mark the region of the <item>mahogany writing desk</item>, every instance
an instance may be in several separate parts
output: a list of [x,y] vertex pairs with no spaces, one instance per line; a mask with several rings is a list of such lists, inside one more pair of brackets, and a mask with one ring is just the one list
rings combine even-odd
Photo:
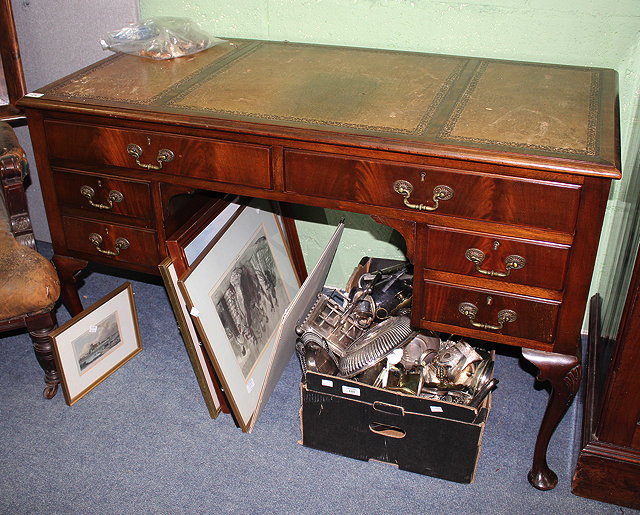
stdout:
[[413,326],[522,347],[524,357],[539,368],[539,380],[550,381],[553,388],[536,443],[529,481],[539,489],[554,488],[557,478],[546,464],[546,451],[552,433],[580,384],[580,331],[611,179],[620,178],[616,74],[609,70],[352,48],[235,40],[187,58],[161,62],[118,54],[49,86],[19,102],[27,114],[55,252],[54,260],[63,281],[65,302],[76,312],[81,309],[73,277],[89,260],[154,274],[165,253],[165,238],[175,225],[175,196],[202,189],[365,213],[402,233],[414,271]]

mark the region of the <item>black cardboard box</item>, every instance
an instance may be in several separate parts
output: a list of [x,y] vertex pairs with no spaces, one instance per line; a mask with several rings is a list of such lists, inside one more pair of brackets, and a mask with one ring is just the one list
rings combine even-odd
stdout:
[[485,425],[490,408],[490,394],[478,409],[390,391],[350,380],[308,371],[301,384],[301,428],[303,445],[361,460],[375,460],[397,465],[400,469],[461,483],[473,483]]
[[[391,391],[344,378],[307,371],[301,383],[301,406],[300,411],[302,442],[305,446],[366,461],[373,460],[394,464],[401,469],[461,483],[473,483],[484,430],[491,403],[491,394],[476,408]],[[314,299],[324,284],[340,238],[343,224],[340,225],[302,288],[298,300],[292,308],[298,321],[308,313]]]

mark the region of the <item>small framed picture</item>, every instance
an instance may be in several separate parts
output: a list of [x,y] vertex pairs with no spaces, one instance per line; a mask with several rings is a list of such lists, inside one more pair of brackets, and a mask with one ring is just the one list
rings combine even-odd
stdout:
[[56,360],[61,377],[65,398],[68,405],[72,405],[142,350],[137,317],[131,284],[127,282],[93,305],[51,333]]
[[187,303],[189,311],[212,361],[237,421],[244,431],[250,431],[272,357],[277,332],[285,312],[300,287],[281,224],[269,205],[253,201],[247,206],[243,206],[231,224],[218,234],[202,252],[178,283]]

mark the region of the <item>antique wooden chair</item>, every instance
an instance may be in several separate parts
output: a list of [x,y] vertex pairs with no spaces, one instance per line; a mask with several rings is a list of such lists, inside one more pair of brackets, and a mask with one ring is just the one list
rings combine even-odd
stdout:
[[54,361],[49,333],[56,325],[55,304],[60,294],[60,285],[56,271],[50,262],[35,250],[35,241],[29,216],[23,182],[28,172],[27,160],[11,126],[4,122],[0,122],[0,177],[2,185],[0,199],[0,333],[25,327],[31,336],[36,357],[45,374],[44,396],[49,399],[55,395],[60,381]]

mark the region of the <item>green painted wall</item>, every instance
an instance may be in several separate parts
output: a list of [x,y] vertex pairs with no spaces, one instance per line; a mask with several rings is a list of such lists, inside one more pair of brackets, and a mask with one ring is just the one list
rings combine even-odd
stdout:
[[[621,244],[629,240],[628,230],[635,211],[637,192],[631,180],[640,165],[636,158],[640,151],[640,0],[479,0],[240,0],[139,0],[141,18],[170,15],[190,17],[211,33],[220,37],[240,37],[360,46],[603,67],[617,69],[620,77],[621,130],[624,179],[613,186],[591,291],[602,291],[606,304],[614,286],[614,276],[620,262]],[[362,255],[371,254],[388,257],[402,255],[392,232],[371,222],[367,217],[345,214],[348,228],[330,277],[332,284],[341,285]],[[341,213],[303,210],[299,230],[308,265],[314,263]]]

